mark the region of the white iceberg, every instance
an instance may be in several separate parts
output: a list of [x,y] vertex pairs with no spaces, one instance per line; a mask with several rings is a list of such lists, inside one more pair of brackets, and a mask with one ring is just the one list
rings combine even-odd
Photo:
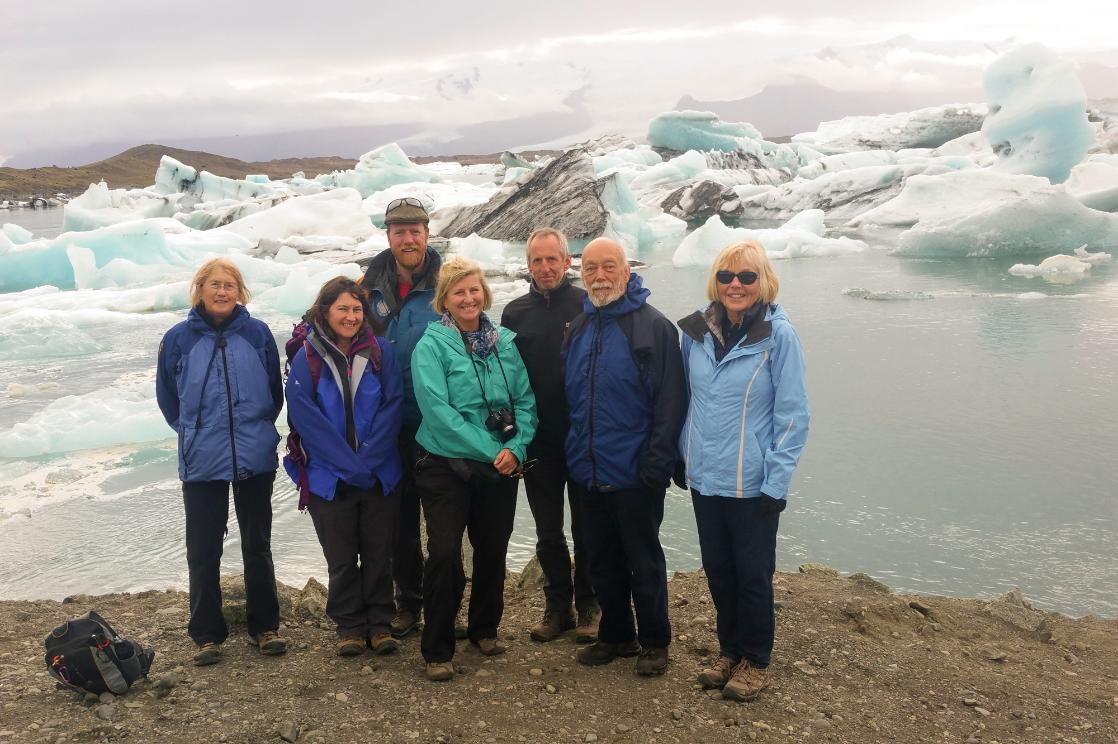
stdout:
[[353,170],[335,172],[318,176],[315,180],[321,185],[328,188],[354,188],[364,197],[368,197],[393,185],[418,182],[439,182],[441,178],[437,172],[414,164],[396,143],[391,143],[375,149],[362,155]]
[[7,240],[9,246],[20,245],[30,242],[35,238],[29,230],[19,225],[10,223],[5,223],[0,228],[0,240]]
[[910,227],[900,237],[895,253],[902,255],[946,257],[951,256],[1016,256],[1071,249],[1084,245],[1103,247],[1118,245],[1118,216],[1087,208],[1061,186],[1037,176],[1004,174],[986,168],[930,176],[918,175],[908,179],[901,193],[894,199],[850,221],[849,227]]
[[123,222],[149,218],[172,217],[175,213],[183,195],[179,193],[163,194],[148,189],[110,189],[105,182],[90,185],[84,193],[63,206],[63,232],[92,230]]
[[361,195],[353,188],[340,188],[316,194],[293,197],[267,210],[238,219],[225,226],[223,230],[242,236],[257,245],[262,239],[283,240],[294,236],[331,235],[362,240],[372,235],[376,229],[363,208]]
[[1090,156],[1083,162],[1073,167],[1065,184],[1066,190],[1086,206],[1097,210],[1109,212],[1118,212],[1118,155],[1110,154],[1096,154]]
[[896,150],[919,147],[934,148],[979,129],[986,114],[986,106],[982,104],[950,104],[920,109],[915,111],[875,116],[853,116],[821,123],[815,131],[792,136],[793,143],[803,143],[821,151],[832,153],[859,150]]
[[1081,161],[1094,141],[1094,132],[1087,119],[1086,108],[1087,99],[1072,62],[1060,58],[1041,44],[1034,43],[1017,48],[994,61],[986,70],[983,80],[991,110],[981,128],[998,158],[995,168],[1006,173],[1044,176],[1056,184],[1066,180],[1072,167]]
[[398,198],[410,197],[420,200],[431,214],[443,210],[486,203],[500,188],[494,183],[475,184],[466,182],[433,182],[431,183],[410,183],[394,185],[379,191],[364,199],[362,209],[375,225],[383,227],[385,210],[390,202]]
[[185,193],[191,195],[201,202],[207,202],[225,199],[243,200],[255,197],[272,195],[276,193],[275,187],[270,184],[234,179],[215,175],[206,171],[199,172],[194,168],[184,164],[169,156],[163,155],[156,173],[154,191],[163,194]]
[[1070,255],[1061,254],[1046,258],[1039,265],[1025,264],[1015,264],[1009,268],[1008,273],[1017,276],[1031,278],[1041,277],[1050,282],[1062,284],[1070,284],[1083,278],[1090,272],[1092,264]]
[[709,267],[719,252],[730,244],[746,240],[756,240],[764,246],[769,257],[773,259],[847,255],[866,251],[866,243],[845,237],[833,238],[823,238],[824,227],[822,210],[809,210],[794,217],[779,228],[767,229],[730,228],[724,224],[718,215],[711,216],[705,224],[686,237],[676,250],[672,260],[675,267],[692,266]]

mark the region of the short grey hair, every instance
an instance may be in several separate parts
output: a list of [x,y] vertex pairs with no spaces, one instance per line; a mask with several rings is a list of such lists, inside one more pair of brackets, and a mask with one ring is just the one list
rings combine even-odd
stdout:
[[559,244],[562,259],[570,257],[567,236],[560,230],[549,227],[535,229],[530,235],[526,244],[526,257],[530,258],[530,246],[533,241],[540,238],[551,237],[555,237]]

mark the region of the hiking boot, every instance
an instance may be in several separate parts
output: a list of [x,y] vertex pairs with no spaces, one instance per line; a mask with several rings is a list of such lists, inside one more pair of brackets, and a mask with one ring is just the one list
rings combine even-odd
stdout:
[[480,653],[486,656],[494,656],[503,654],[507,651],[507,647],[495,638],[483,638],[475,642],[471,640],[471,645]]
[[577,643],[592,643],[598,640],[598,631],[601,615],[601,610],[596,608],[585,610],[579,610],[577,624],[575,628],[575,639]]
[[657,676],[663,674],[666,670],[668,663],[668,650],[665,646],[658,648],[646,648],[641,651],[635,666],[635,673],[640,676]]
[[591,666],[607,664],[619,657],[630,657],[638,655],[641,650],[639,643],[634,639],[623,643],[617,644],[606,643],[599,640],[579,650],[576,656],[578,663]]
[[575,627],[575,620],[569,609],[562,609],[550,606],[545,608],[542,620],[531,627],[530,632],[531,640],[542,643],[552,641],[564,632]]
[[419,623],[419,613],[404,609],[400,609],[390,624],[391,635],[395,638],[399,639],[404,637],[417,630]]
[[255,636],[254,640],[258,647],[261,654],[268,656],[280,655],[285,653],[287,649],[287,641],[283,638],[274,630],[264,631]]
[[372,635],[369,639],[369,646],[375,655],[385,655],[397,652],[399,649],[399,642],[389,633],[379,633]]
[[206,666],[215,664],[219,662],[222,655],[221,645],[214,642],[206,642],[198,645],[198,650],[193,657],[193,662],[195,666]]
[[447,681],[453,678],[455,674],[453,662],[430,662],[426,663],[425,672],[427,679],[431,681]]
[[713,665],[703,670],[698,676],[698,680],[704,689],[722,689],[730,679],[738,662],[736,662],[724,656],[719,656]]
[[344,657],[351,657],[363,654],[365,650],[365,638],[357,635],[347,635],[339,638],[336,644],[336,655]]
[[723,688],[722,694],[723,698],[742,702],[751,700],[757,697],[762,690],[768,685],[767,669],[761,669],[754,667],[746,660],[742,659],[740,663],[736,666],[730,679]]

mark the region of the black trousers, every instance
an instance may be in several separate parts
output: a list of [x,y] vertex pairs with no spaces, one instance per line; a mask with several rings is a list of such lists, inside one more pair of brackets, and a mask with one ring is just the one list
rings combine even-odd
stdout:
[[666,648],[671,642],[665,557],[659,539],[659,529],[663,519],[665,490],[644,488],[603,492],[590,489],[582,500],[582,516],[590,562],[590,574],[602,613],[599,629],[599,641],[606,643],[624,643],[636,638],[644,648]]
[[504,478],[497,482],[467,483],[452,471],[445,458],[421,452],[421,460],[416,467],[416,479],[427,527],[427,554],[423,582],[423,607],[425,620],[421,642],[421,651],[426,662],[447,662],[453,658],[455,650],[455,619],[464,594],[465,578],[462,557],[463,531],[467,533],[473,549],[473,568],[466,635],[473,641],[495,637],[502,617],[507,546],[513,529],[518,484],[516,479]]
[[[221,612],[220,563],[223,550],[223,538],[227,531],[230,483],[226,481],[183,482],[189,588],[190,618],[187,632],[196,644],[225,642],[229,629]],[[271,500],[275,473],[270,471],[232,484],[234,504],[239,528],[244,569],[248,634],[255,636],[263,631],[279,629],[279,608],[270,543],[272,517]]]
[[735,498],[702,495],[692,489],[692,499],[698,530],[702,562],[717,615],[717,632],[721,655],[734,660],[744,658],[757,668],[766,668],[770,663],[775,633],[773,590],[779,513],[762,511],[759,498]]
[[[585,494],[583,487],[570,479],[563,450],[559,449],[531,449],[528,455],[538,461],[524,476],[526,494],[535,521],[537,538],[536,553],[546,580],[544,594],[548,606],[564,610],[570,607],[573,599],[576,608],[581,611],[595,609],[599,606],[591,582],[582,524],[581,502]],[[574,552],[574,574],[572,583],[571,556],[564,533],[564,484],[571,511],[571,529]]]
[[384,495],[380,487],[365,490],[339,482],[333,501],[312,497],[308,508],[327,563],[329,580],[326,612],[336,625],[339,636],[368,636],[390,632],[389,626],[394,613],[391,572],[396,522],[398,517],[399,501],[395,493]]
[[420,497],[415,485],[414,468],[416,457],[415,431],[406,429],[401,432],[399,446],[403,468],[402,478],[396,489],[399,503],[395,548],[392,557],[392,580],[395,585],[395,602],[397,610],[406,610],[419,615],[423,601],[423,558],[420,533]]

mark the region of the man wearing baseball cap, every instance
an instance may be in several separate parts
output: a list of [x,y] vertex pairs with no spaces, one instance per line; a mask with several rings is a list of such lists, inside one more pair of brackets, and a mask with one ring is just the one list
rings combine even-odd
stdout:
[[411,196],[394,200],[387,205],[385,217],[389,247],[373,259],[360,282],[368,293],[373,312],[386,328],[386,336],[394,345],[403,376],[405,390],[404,419],[400,437],[400,450],[405,472],[398,488],[400,495],[400,521],[392,569],[395,586],[396,615],[391,624],[392,635],[400,639],[417,629],[421,611],[423,563],[419,526],[420,502],[414,485],[415,435],[420,423],[420,413],[415,399],[411,375],[412,351],[430,322],[439,318],[431,305],[441,263],[440,253],[427,246],[429,215],[422,201]]

